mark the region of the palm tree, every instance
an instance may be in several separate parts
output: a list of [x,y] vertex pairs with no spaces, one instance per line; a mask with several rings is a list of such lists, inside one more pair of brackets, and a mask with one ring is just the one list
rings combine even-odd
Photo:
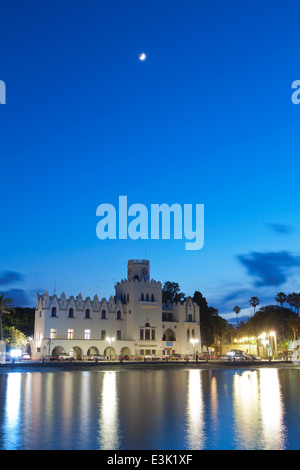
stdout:
[[283,292],[279,292],[275,297],[275,301],[279,303],[281,308],[281,312],[282,314],[282,309],[283,305],[287,300],[287,296]]
[[237,316],[237,331],[238,329],[238,315],[240,311],[241,310],[239,306],[235,306],[233,309],[234,313],[235,312]]
[[296,313],[299,314],[300,302],[300,294],[298,293],[293,293],[293,297],[295,309]]
[[4,298],[5,294],[1,294],[3,295],[0,295],[0,341],[2,341],[2,335],[3,337],[2,328],[2,320],[3,314],[9,314],[14,310],[11,304],[13,303],[13,300],[9,298]]
[[293,294],[289,294],[287,297],[287,302],[290,306],[292,311],[294,306],[295,308],[295,293],[291,293]]
[[255,310],[256,306],[260,304],[260,299],[257,297],[253,296],[249,301],[252,307],[253,305],[254,309],[254,316],[255,314]]
[[287,321],[288,327],[292,330],[293,334],[293,337],[294,341],[297,340],[298,335],[298,331],[300,327],[300,319],[294,314],[290,314],[292,315]]

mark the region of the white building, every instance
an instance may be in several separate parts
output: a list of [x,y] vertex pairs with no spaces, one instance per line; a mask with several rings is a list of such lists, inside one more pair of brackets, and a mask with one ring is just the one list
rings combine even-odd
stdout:
[[[75,358],[96,354],[114,357],[122,355],[134,356],[155,355],[163,356],[178,353],[186,355],[195,353],[191,339],[198,339],[195,350],[201,352],[200,317],[200,307],[189,297],[184,303],[176,303],[166,306],[162,304],[162,284],[150,278],[150,262],[146,260],[129,260],[127,268],[127,279],[122,280],[115,285],[115,297],[99,299],[97,295],[83,299],[81,294],[67,299],[63,292],[59,298],[56,294],[50,296],[47,291],[42,295],[37,294],[34,337],[32,348],[32,356],[36,359],[49,354],[56,354],[60,352],[72,353]],[[110,347],[108,341],[109,337],[114,339]]]

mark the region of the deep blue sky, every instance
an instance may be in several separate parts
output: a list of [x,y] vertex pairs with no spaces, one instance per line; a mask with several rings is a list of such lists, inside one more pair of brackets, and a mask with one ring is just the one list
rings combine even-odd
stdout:
[[[153,279],[177,281],[187,295],[199,289],[226,319],[236,303],[245,309],[252,294],[260,297],[262,305],[270,303],[278,291],[300,291],[299,207],[300,107],[291,102],[291,83],[300,78],[299,52],[300,34],[297,1],[266,1],[90,0],[31,1],[1,0],[1,41],[0,79],[6,82],[8,104],[0,106],[1,179],[0,288],[22,305],[34,305],[36,292],[48,291],[75,295],[107,297],[114,293],[113,283],[126,276],[127,259],[149,257]],[[201,251],[184,251],[184,240],[100,241],[96,236],[96,207],[102,203],[117,204],[118,195],[127,195],[129,203],[205,204],[205,244]],[[137,60],[141,51],[147,54],[146,62]]]

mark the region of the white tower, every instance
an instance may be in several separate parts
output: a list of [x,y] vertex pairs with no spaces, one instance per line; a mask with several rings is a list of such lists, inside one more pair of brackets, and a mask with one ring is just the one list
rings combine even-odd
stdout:
[[148,281],[149,283],[150,277],[150,264],[149,260],[130,260],[128,261],[127,272],[127,279],[130,280],[137,280],[142,281],[140,280]]

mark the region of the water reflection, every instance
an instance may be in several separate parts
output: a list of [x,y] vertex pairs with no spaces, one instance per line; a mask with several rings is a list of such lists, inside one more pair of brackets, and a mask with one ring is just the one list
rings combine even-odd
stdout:
[[0,374],[0,449],[162,449],[299,449],[300,435],[300,393],[299,370],[262,369],[250,371],[238,370],[200,370],[187,369],[98,371],[12,373]]
[[106,450],[118,449],[118,405],[116,381],[116,374],[115,370],[110,372],[104,372],[104,375],[102,389],[100,404],[99,433],[99,448]]
[[257,371],[245,371],[234,375],[233,393],[234,407],[235,433],[236,447],[240,449],[284,449],[285,437],[285,429],[283,425],[283,405],[278,374],[278,370],[274,369],[265,369]]
[[21,373],[16,373],[14,374],[9,374],[8,376],[6,394],[5,412],[4,429],[4,444],[6,448],[18,449],[20,441],[20,424],[21,416],[20,418],[21,396]]
[[275,369],[266,369],[260,376],[260,404],[262,429],[263,439],[265,443],[265,447],[269,449],[284,449],[285,441],[285,429],[283,423],[283,408],[282,397],[278,375],[278,371]]
[[192,450],[193,449],[203,449],[205,441],[204,430],[204,412],[202,392],[201,374],[201,370],[190,370],[188,380],[188,389],[187,412],[187,447]]

